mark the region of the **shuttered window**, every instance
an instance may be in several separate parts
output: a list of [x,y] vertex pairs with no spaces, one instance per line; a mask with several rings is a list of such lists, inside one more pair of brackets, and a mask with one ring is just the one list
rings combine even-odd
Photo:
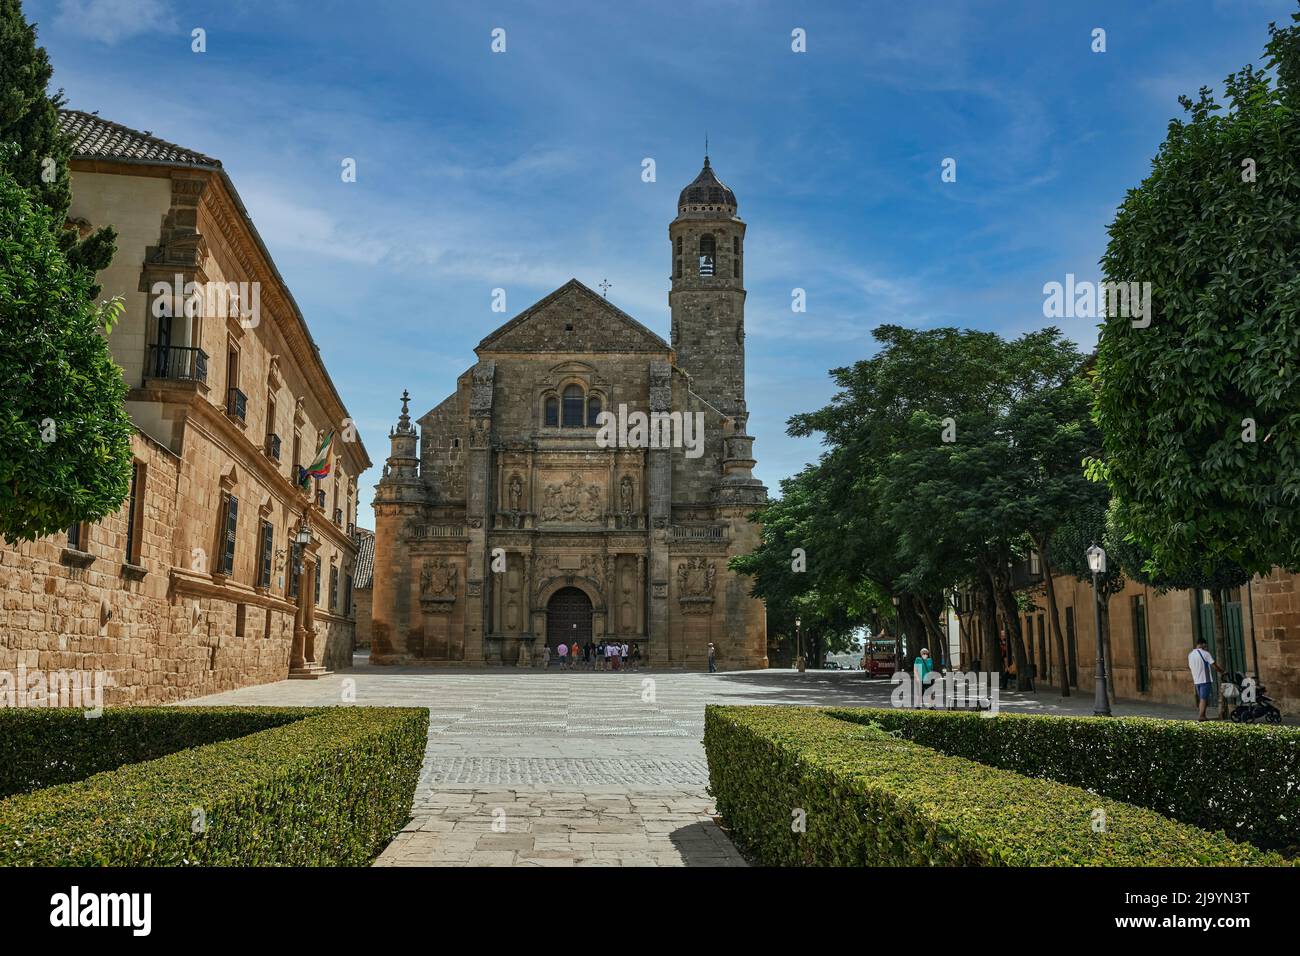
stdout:
[[270,588],[273,559],[274,527],[269,521],[261,521],[261,547],[259,557],[259,574],[258,579],[260,588]]
[[224,538],[221,556],[220,569],[221,573],[228,575],[233,574],[237,529],[238,507],[238,499],[232,495],[227,495],[225,500],[224,515]]

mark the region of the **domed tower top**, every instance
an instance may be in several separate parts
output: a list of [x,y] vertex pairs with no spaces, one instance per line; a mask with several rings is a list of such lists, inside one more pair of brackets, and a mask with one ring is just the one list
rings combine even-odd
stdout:
[[692,213],[715,213],[722,212],[734,216],[737,208],[737,201],[734,192],[718,179],[711,166],[709,158],[706,152],[703,167],[697,177],[680,192],[679,199],[679,214]]

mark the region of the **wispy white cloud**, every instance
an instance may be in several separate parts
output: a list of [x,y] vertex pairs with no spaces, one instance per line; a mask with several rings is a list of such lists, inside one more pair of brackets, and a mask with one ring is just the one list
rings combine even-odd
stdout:
[[79,36],[112,45],[139,35],[154,32],[163,32],[176,29],[175,17],[165,0],[61,0],[56,22],[59,27]]

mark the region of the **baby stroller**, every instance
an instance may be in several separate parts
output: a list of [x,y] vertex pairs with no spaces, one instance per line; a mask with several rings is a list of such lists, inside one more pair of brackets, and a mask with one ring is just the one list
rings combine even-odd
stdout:
[[1228,675],[1228,681],[1224,684],[1223,691],[1225,699],[1235,704],[1229,716],[1232,721],[1238,723],[1250,723],[1261,720],[1266,723],[1277,724],[1281,722],[1281,715],[1279,710],[1265,693],[1265,687],[1260,684],[1248,685],[1246,676],[1238,671]]

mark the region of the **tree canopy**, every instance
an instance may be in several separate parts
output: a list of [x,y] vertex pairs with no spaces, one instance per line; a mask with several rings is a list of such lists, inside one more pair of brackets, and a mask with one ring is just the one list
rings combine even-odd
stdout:
[[1104,437],[1103,454],[1093,471],[1108,482],[1114,498],[1114,521],[1143,556],[1144,574],[1162,580],[1220,579],[1225,568],[1263,574],[1274,566],[1300,570],[1300,344],[1300,16],[1295,27],[1270,27],[1266,71],[1247,66],[1226,80],[1227,110],[1203,87],[1197,99],[1182,98],[1186,118],[1173,120],[1148,177],[1127,195],[1114,220],[1102,266],[1107,281],[1151,282],[1152,304],[1149,326],[1116,315],[1105,318],[1098,345],[1096,419]]

